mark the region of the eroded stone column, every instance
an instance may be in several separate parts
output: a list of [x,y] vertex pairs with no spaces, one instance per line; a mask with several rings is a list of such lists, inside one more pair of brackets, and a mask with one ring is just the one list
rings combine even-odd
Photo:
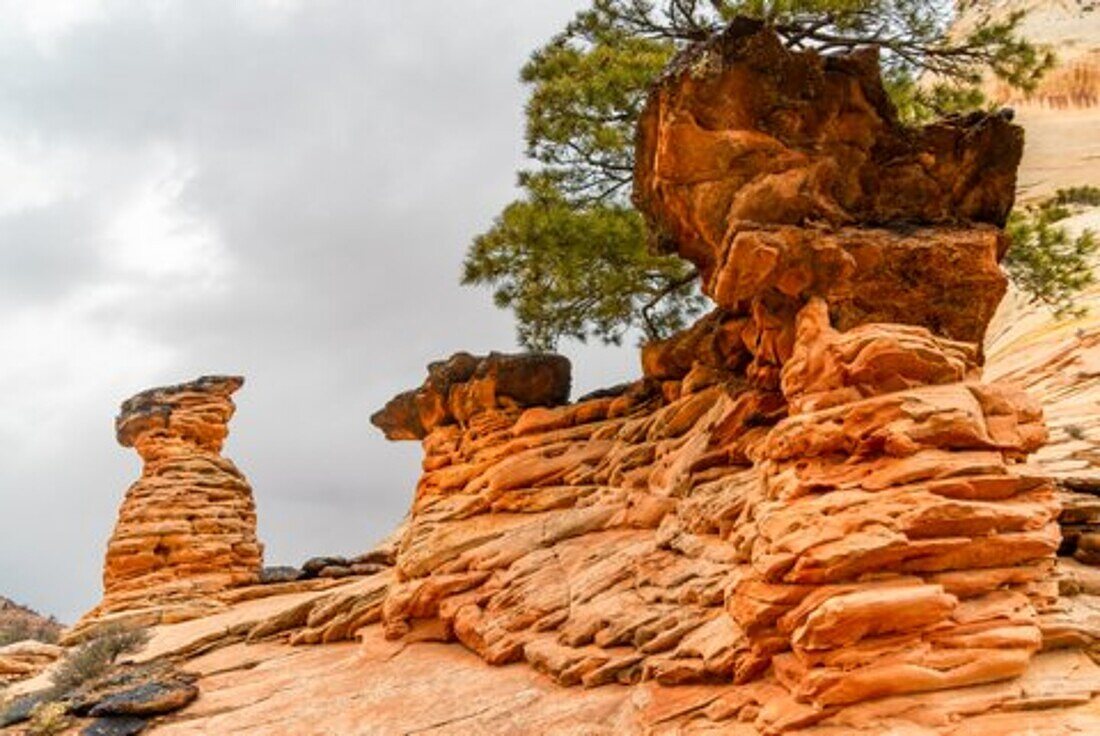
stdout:
[[231,587],[257,582],[262,563],[262,547],[256,536],[256,513],[251,489],[244,476],[231,461],[220,454],[235,407],[230,397],[243,383],[242,377],[209,375],[187,383],[144,391],[124,402],[115,423],[118,442],[137,450],[144,463],[141,476],[127,491],[107,551],[104,569],[104,598],[97,611],[106,613],[195,598]]
[[[523,660],[563,684],[730,682],[753,685],[711,711],[720,720],[754,702],[769,732],[779,731],[777,699],[808,718],[873,698],[989,682],[1021,674],[1043,642],[1038,616],[1055,595],[1050,569],[1058,538],[1052,489],[1023,462],[1046,438],[1038,405],[1016,388],[980,382],[980,343],[1007,282],[998,264],[1008,245],[1002,226],[1012,206],[1023,132],[1002,115],[982,114],[911,128],[901,125],[885,91],[874,51],[832,56],[792,51],[760,23],[744,20],[679,56],[656,85],[640,118],[634,196],[661,246],[693,262],[715,309],[696,325],[643,351],[643,380],[563,406],[568,391],[528,392],[536,384],[568,386],[548,356],[457,357],[431,366],[425,385],[397,397],[372,419],[391,439],[422,439],[424,470],[379,615],[388,636],[458,640],[494,665]],[[311,641],[345,635],[313,626]]]
[[990,681],[1019,675],[1042,643],[1037,614],[1055,594],[1049,571],[1059,538],[1051,486],[1022,463],[1046,439],[1039,405],[1017,388],[980,383],[980,342],[1007,283],[997,264],[1009,244],[1001,228],[1012,205],[1023,132],[999,114],[949,118],[918,129],[903,127],[883,88],[874,49],[843,55],[793,53],[757,23],[740,19],[724,32],[682,54],[655,87],[640,120],[634,198],[663,247],[692,261],[700,271],[702,290],[714,300],[753,358],[744,373],[750,387],[781,392],[787,413],[751,451],[763,485],[751,508],[749,567],[731,588],[727,608],[750,642],[741,680],[772,667],[775,678],[799,699],[824,707],[879,697]]

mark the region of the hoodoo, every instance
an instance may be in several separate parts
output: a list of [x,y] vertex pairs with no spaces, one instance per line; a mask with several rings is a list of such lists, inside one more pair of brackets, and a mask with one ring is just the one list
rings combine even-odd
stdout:
[[115,423],[118,443],[136,449],[143,461],[142,475],[127,491],[107,551],[104,569],[104,598],[93,615],[195,599],[236,586],[257,582],[262,563],[262,547],[256,536],[256,515],[251,488],[242,473],[220,453],[235,407],[230,397],[243,383],[242,377],[208,376],[183,384],[144,391],[124,402]]

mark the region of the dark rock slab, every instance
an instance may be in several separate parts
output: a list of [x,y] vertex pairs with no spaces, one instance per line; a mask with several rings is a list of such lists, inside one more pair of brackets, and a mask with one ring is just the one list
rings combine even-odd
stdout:
[[80,732],[82,736],[133,736],[142,732],[148,723],[145,719],[134,716],[120,716],[118,717],[105,717],[99,718],[87,726]]
[[32,711],[37,705],[50,701],[52,693],[48,691],[42,691],[23,696],[13,701],[5,708],[0,711],[0,728],[23,722],[29,719]]
[[269,566],[262,569],[260,575],[260,583],[267,584],[291,582],[298,580],[302,576],[302,571],[295,567],[291,566]]
[[159,715],[175,711],[185,706],[198,697],[199,692],[197,687],[187,682],[170,680],[166,681],[144,683],[131,688],[115,692],[101,700],[91,709],[90,715],[94,717],[126,715],[141,716]]
[[302,574],[301,577],[306,579],[317,577],[325,568],[336,567],[347,567],[349,563],[344,557],[332,556],[319,556],[310,559],[303,563],[301,570]]

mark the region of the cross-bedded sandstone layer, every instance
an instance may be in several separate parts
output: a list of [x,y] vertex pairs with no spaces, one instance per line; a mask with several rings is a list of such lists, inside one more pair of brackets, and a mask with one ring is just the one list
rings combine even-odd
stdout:
[[[623,682],[771,682],[816,714],[873,698],[969,685],[1019,676],[1043,644],[1040,618],[1058,594],[1050,570],[1060,540],[1053,486],[1022,463],[1046,438],[1039,406],[1016,388],[981,383],[979,343],[1006,284],[997,263],[1007,244],[1000,228],[1012,204],[1023,133],[1000,115],[978,115],[911,130],[899,124],[881,85],[874,52],[832,57],[790,51],[758,24],[737,21],[728,31],[690,50],[675,62],[650,96],[639,129],[635,199],[664,246],[693,261],[717,309],[692,328],[643,352],[644,379],[619,393],[559,407],[496,399],[485,381],[438,379],[438,364],[421,390],[401,396],[373,419],[392,438],[422,438],[425,469],[396,559],[397,578],[376,604],[389,637],[457,639],[495,665],[522,659],[564,684]],[[316,620],[312,640],[325,639],[323,620]]]
[[250,485],[235,465],[220,454],[235,407],[230,397],[244,381],[234,376],[206,376],[191,382],[145,391],[125,401],[115,422],[118,443],[136,449],[143,461],[142,475],[127,491],[107,550],[104,571],[104,599],[91,616],[198,598],[235,586],[258,582],[263,548],[256,537],[256,514]]

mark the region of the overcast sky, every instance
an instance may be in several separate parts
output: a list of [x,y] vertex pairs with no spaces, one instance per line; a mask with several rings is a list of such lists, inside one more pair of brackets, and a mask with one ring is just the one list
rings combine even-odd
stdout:
[[[268,564],[295,564],[316,553],[360,553],[391,529],[407,508],[418,472],[419,445],[387,443],[367,420],[392,394],[421,382],[424,363],[457,350],[516,349],[510,315],[495,309],[487,292],[458,286],[464,248],[514,194],[515,171],[522,161],[522,89],[516,74],[527,54],[568,20],[580,0],[431,0],[96,2],[0,2],[0,449],[0,593],[70,622],[99,599],[102,555],[125,489],[141,471],[137,454],[115,444],[112,421],[120,402],[141,389],[220,372],[246,375],[226,451],[253,483]],[[635,350],[566,347],[574,363],[574,393],[627,379],[637,373]]]

